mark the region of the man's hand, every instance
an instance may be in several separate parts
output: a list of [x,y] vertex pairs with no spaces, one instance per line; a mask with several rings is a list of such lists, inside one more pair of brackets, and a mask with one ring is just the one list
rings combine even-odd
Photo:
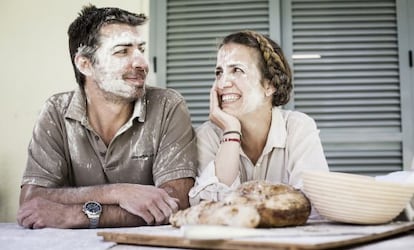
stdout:
[[145,220],[148,225],[158,225],[167,223],[171,214],[178,211],[179,205],[178,206],[179,200],[175,198],[170,197],[167,192],[163,189],[152,186],[132,184],[122,184],[117,190],[117,194],[119,206],[131,213],[136,215]]
[[70,212],[73,206],[70,206],[50,201],[41,197],[36,197],[32,199],[23,203],[18,211],[17,218],[18,224],[26,228],[36,229],[48,227],[63,228],[67,228],[74,227],[70,221],[71,217],[73,220],[74,218],[65,214],[66,212]]

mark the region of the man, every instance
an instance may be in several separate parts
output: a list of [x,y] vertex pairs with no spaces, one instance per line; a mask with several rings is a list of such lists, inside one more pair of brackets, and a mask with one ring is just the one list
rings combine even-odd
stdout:
[[19,224],[27,228],[55,227],[60,228],[112,227],[150,225],[157,225],[166,223],[173,212],[188,207],[188,191],[193,185],[196,169],[196,150],[194,132],[192,128],[189,113],[182,96],[175,91],[146,86],[145,82],[148,71],[148,64],[143,54],[145,46],[142,27],[147,18],[143,15],[138,15],[116,8],[98,8],[91,5],[83,8],[79,16],[70,26],[68,32],[71,58],[79,88],[74,91],[54,95],[46,103],[35,126],[28,150],[28,159],[22,182],[20,197],[20,206],[17,217]]

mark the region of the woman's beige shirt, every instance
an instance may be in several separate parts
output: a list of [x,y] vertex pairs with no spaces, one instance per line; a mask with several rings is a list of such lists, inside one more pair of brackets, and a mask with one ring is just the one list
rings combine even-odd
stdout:
[[212,123],[207,121],[196,130],[197,136],[198,158],[199,167],[195,185],[191,190],[189,194],[191,206],[197,204],[202,200],[220,200],[227,194],[242,183],[251,180],[265,180],[275,183],[282,183],[291,185],[298,189],[302,189],[302,172],[305,170],[314,170],[329,171],[327,163],[321,143],[318,130],[313,119],[305,114],[297,111],[290,111],[284,110],[274,107],[272,110],[272,121],[266,144],[257,164],[253,164],[240,147],[240,167],[239,176],[230,187],[220,182],[215,174],[215,167],[214,162],[219,146],[223,131]]

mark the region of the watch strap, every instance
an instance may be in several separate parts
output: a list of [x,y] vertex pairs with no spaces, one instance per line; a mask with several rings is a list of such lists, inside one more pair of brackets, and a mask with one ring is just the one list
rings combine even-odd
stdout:
[[98,227],[99,223],[99,215],[97,216],[89,216],[89,227],[90,229],[94,229]]

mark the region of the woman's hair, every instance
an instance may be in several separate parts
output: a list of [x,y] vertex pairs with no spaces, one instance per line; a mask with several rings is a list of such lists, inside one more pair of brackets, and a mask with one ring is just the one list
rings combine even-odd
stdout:
[[77,68],[75,64],[75,56],[79,54],[88,58],[94,63],[94,55],[100,43],[100,36],[99,32],[102,26],[109,24],[125,24],[133,26],[138,26],[143,24],[147,21],[147,17],[143,14],[135,14],[119,8],[98,8],[93,5],[88,5],[83,7],[79,15],[71,24],[68,29],[69,43],[69,48],[72,64],[74,68],[76,80],[82,88],[84,85],[85,77]]
[[256,49],[259,53],[259,68],[264,78],[269,80],[271,84],[276,88],[272,98],[272,106],[279,106],[288,103],[293,86],[292,85],[292,76],[290,67],[279,45],[268,37],[253,31],[248,30],[239,32],[233,33],[225,37],[219,47],[220,49],[224,44],[234,43],[244,45],[248,47]]

